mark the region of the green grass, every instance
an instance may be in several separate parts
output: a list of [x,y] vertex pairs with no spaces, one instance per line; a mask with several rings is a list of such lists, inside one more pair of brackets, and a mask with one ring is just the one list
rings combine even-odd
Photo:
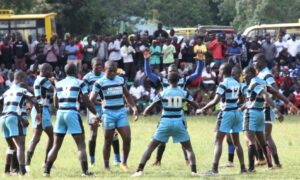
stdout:
[[[291,179],[300,178],[300,132],[299,130],[300,120],[299,116],[288,116],[283,123],[275,123],[273,131],[273,136],[277,144],[280,159],[283,165],[283,169],[279,170],[271,170],[267,171],[265,167],[257,167],[257,173],[248,175],[239,175],[239,165],[237,157],[235,157],[235,167],[230,169],[220,169],[219,175],[216,179]],[[136,169],[143,153],[145,151],[159,120],[159,116],[153,116],[151,117],[141,117],[138,122],[131,122],[132,136],[132,146],[128,164],[130,168],[130,173],[124,173],[117,167],[112,167],[112,173],[108,173],[104,172],[103,167],[102,155],[103,133],[102,129],[99,130],[96,153],[96,166],[89,169],[96,174],[98,178],[120,179],[129,178]],[[199,116],[187,117],[188,125],[188,129],[196,156],[197,161],[198,173],[205,173],[211,166],[214,144],[214,140],[215,134],[214,129],[216,117]],[[163,158],[161,167],[151,167],[150,165],[154,160],[156,154],[153,154],[145,169],[144,179],[177,179],[190,178],[190,168],[186,166],[184,160],[181,148],[179,144],[173,144],[170,138]],[[81,172],[80,164],[77,158],[77,149],[72,137],[69,135],[66,137],[57,159],[55,165],[51,173],[52,179],[79,179]],[[30,175],[23,179],[42,179],[43,170],[42,167],[46,142],[46,135],[43,135],[41,140],[36,149],[32,162]],[[6,143],[2,137],[0,140],[0,169],[3,173],[4,167],[4,163],[6,148]],[[224,164],[227,159],[227,146],[224,140],[223,153],[219,164]],[[248,163],[247,158],[247,149],[245,145],[244,135],[240,134],[243,147],[246,165]],[[26,146],[33,134],[30,127],[28,133],[26,140]],[[85,121],[86,139],[88,141],[89,131]],[[0,176],[0,179],[19,179],[19,177],[8,177]]]

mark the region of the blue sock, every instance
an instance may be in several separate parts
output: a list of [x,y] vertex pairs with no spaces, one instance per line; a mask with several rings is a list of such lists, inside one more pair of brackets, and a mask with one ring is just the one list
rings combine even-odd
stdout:
[[90,156],[90,160],[91,164],[94,164],[95,162],[95,157],[94,156]]
[[228,153],[230,154],[234,154],[235,148],[233,145],[229,145],[228,148]]
[[114,154],[114,161],[117,162],[121,162],[120,159],[120,155],[118,154]]
[[104,161],[105,168],[109,168],[109,161]]

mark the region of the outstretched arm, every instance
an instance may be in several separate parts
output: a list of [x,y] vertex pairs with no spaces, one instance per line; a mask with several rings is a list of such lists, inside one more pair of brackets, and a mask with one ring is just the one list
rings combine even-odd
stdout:
[[144,56],[144,67],[146,76],[156,85],[158,84],[159,79],[157,75],[152,72],[149,62],[150,56],[151,56],[149,51],[147,50],[146,50],[143,52]]
[[202,73],[203,68],[204,64],[204,62],[199,60],[196,61],[197,66],[195,72],[188,77],[187,82],[188,83],[193,81],[197,79]]
[[220,101],[221,97],[219,94],[216,94],[215,98],[207,104],[202,108],[200,110],[201,112],[205,111],[205,110],[210,108],[214,106]]
[[143,114],[145,117],[148,113],[149,115],[150,110],[151,112],[153,108],[159,103],[161,102],[157,101],[156,102],[152,102],[149,106],[146,107],[143,113]]
[[199,106],[195,101],[191,101],[187,100],[188,104],[192,106],[194,109],[198,109],[199,107]]

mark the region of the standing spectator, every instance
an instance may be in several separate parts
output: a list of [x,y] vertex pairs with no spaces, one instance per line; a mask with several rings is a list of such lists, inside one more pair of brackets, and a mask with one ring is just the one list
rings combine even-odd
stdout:
[[162,54],[162,50],[160,46],[158,44],[156,40],[154,40],[153,39],[152,44],[150,47],[150,51],[151,55],[150,59],[150,63],[154,69],[159,69],[160,67],[160,58]]
[[9,44],[9,38],[8,36],[3,39],[3,43],[0,47],[0,53],[1,55],[0,60],[0,64],[6,64],[4,65],[8,68],[10,68],[13,63],[13,46]]
[[128,76],[128,81],[133,83],[136,72],[134,61],[133,59],[133,55],[135,52],[134,48],[130,45],[128,41],[127,36],[125,36],[124,35],[123,40],[121,43],[121,47],[120,52],[123,59],[124,70],[126,73],[127,78]]
[[283,50],[287,48],[287,46],[286,42],[283,41],[283,37],[281,33],[278,38],[278,42],[277,40],[274,44],[276,48],[276,58],[278,58],[280,54]]
[[186,40],[184,44],[183,43],[181,52],[182,56],[182,61],[185,62],[189,69],[192,69],[193,68],[194,56],[195,56],[194,49],[192,41],[188,40]]
[[276,48],[276,47],[271,41],[271,39],[270,34],[266,34],[265,36],[265,40],[262,45],[262,52],[264,55],[267,61],[268,65],[269,68],[271,69],[274,65],[274,61],[277,53]]
[[203,40],[203,37],[199,36],[196,39],[196,45],[194,47],[194,52],[196,55],[196,59],[199,60],[205,61],[206,60],[206,56],[205,55],[207,51],[207,49],[206,45],[202,44]]
[[98,38],[95,49],[95,55],[101,62],[101,66],[104,67],[104,63],[108,60],[108,46],[106,41],[105,41],[103,36],[98,36]]
[[164,46],[163,47],[163,66],[165,70],[169,65],[174,63],[175,62],[174,55],[176,53],[176,49],[175,48],[171,43],[172,40],[169,38],[168,38]]
[[64,69],[64,67],[66,64],[65,48],[66,47],[62,39],[59,38],[57,41],[57,45],[59,49],[58,61],[58,65],[60,69]]
[[205,69],[202,73],[202,80],[201,85],[205,92],[209,94],[210,98],[214,92],[216,88],[216,76],[215,72],[210,69],[213,67],[213,64],[209,65],[207,65]]
[[90,69],[91,65],[91,61],[94,57],[95,46],[92,43],[91,35],[90,37],[89,35],[87,39],[87,43],[84,47],[84,52],[83,50],[84,58],[83,63],[87,64]]
[[24,41],[23,40],[21,34],[18,34],[17,37],[17,41],[14,43],[13,48],[13,54],[15,57],[15,65],[17,69],[23,69],[26,62],[26,55],[28,52],[28,47],[26,42]]
[[252,65],[252,61],[254,56],[255,55],[261,52],[261,46],[258,42],[258,38],[256,35],[251,43],[250,42],[249,49],[249,53],[250,65]]
[[120,47],[121,43],[120,45],[121,41],[120,42],[121,37],[121,34],[118,34],[116,38],[114,37],[112,37],[111,41],[108,46],[109,58],[109,60],[111,60],[117,63],[119,68],[123,68],[123,63],[120,51],[121,45]]
[[36,59],[35,49],[37,44],[38,44],[38,41],[33,41],[32,35],[29,35],[28,38],[28,46],[29,50],[28,59],[27,63],[28,67],[32,64],[33,64]]
[[208,49],[212,51],[212,55],[214,60],[214,64],[217,69],[224,63],[225,63],[225,53],[227,49],[227,47],[224,41],[221,37],[220,34],[216,34],[215,40],[214,40],[208,44]]
[[174,37],[178,37],[175,35],[175,30],[173,29],[171,29],[169,33],[169,36],[172,40]]
[[55,39],[56,38],[52,37],[50,39],[50,44],[46,44],[44,47],[44,54],[46,58],[46,62],[50,64],[51,65],[52,65],[53,70],[58,64],[59,49],[56,43],[55,44]]
[[163,24],[162,23],[158,23],[157,30],[154,32],[153,37],[155,39],[157,39],[159,37],[163,37],[167,39],[169,37],[168,33],[164,30],[163,29]]
[[44,54],[44,48],[47,43],[46,40],[46,35],[41,35],[40,40],[40,42],[36,45],[36,49],[35,51],[37,58],[39,64],[40,64],[44,63],[46,58]]
[[77,56],[76,56],[78,52],[79,51],[78,46],[76,46],[73,38],[70,38],[69,41],[69,45],[67,45],[65,49],[65,53],[67,57],[67,64],[72,64],[70,63],[77,65]]
[[299,40],[296,40],[296,34],[292,34],[291,37],[291,39],[287,41],[287,46],[288,52],[290,56],[290,58],[289,62],[295,62],[297,53],[299,53],[300,51],[300,45]]
[[240,63],[240,56],[242,52],[241,47],[239,47],[236,41],[232,41],[232,43],[228,46],[227,50],[228,60],[229,63],[234,66],[235,64]]
[[5,91],[5,80],[4,76],[2,72],[0,72],[0,95],[2,95]]
[[248,42],[246,37],[244,35],[242,38],[242,43],[241,47],[242,51],[241,60],[242,69],[249,65],[249,60],[250,62],[249,55],[249,49],[250,43]]
[[237,34],[234,38],[234,40],[237,44],[237,45],[241,47],[243,43],[242,36],[241,38],[241,33],[240,32],[238,33]]
[[82,69],[83,52],[83,46],[81,42],[79,37],[75,37],[75,46],[79,47],[78,48],[77,55],[76,53],[77,64],[77,68],[80,73]]

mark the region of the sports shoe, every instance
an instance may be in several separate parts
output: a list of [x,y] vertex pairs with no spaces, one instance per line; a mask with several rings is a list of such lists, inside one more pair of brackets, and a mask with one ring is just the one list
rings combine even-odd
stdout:
[[196,177],[201,176],[199,174],[195,172],[191,172],[191,176],[194,177]]
[[127,165],[127,164],[120,163],[120,167],[124,172],[128,172],[129,170],[128,166]]
[[161,162],[160,161],[156,161],[151,165],[154,166],[161,166]]
[[218,172],[214,170],[210,169],[212,170],[207,171],[204,175],[205,176],[217,176],[218,174]]
[[121,161],[115,161],[113,162],[114,166],[116,166],[120,165]]
[[248,172],[247,169],[242,169],[240,172],[240,174],[246,174]]
[[143,176],[143,171],[139,171],[135,172],[132,176],[133,177],[138,177]]
[[255,163],[256,166],[263,166],[267,164],[267,162],[264,158],[263,160],[257,160]]
[[220,166],[220,168],[230,168],[234,167],[234,163],[229,161],[225,164]]
[[[26,165],[25,168],[27,172],[30,172],[30,165]],[[44,167],[43,166],[43,168],[44,168]]]
[[254,169],[248,169],[248,171],[247,169],[248,173],[256,173],[256,170]]
[[43,173],[43,176],[46,177],[50,177],[50,173]]
[[276,165],[272,167],[275,169],[281,169],[282,168],[282,164],[274,164]]
[[84,172],[86,173],[82,173],[81,176],[82,177],[95,177],[94,173],[90,172]]

